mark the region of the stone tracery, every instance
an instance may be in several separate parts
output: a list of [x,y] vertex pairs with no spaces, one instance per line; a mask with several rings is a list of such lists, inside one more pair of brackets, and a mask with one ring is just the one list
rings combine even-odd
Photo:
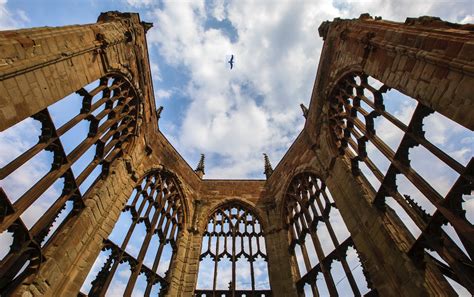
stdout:
[[[12,284],[33,273],[43,260],[42,249],[54,232],[52,228],[61,213],[67,211],[70,217],[84,207],[84,194],[88,189],[80,186],[86,183],[90,185],[101,178],[105,178],[109,173],[110,164],[122,154],[136,130],[139,100],[134,89],[128,80],[117,74],[112,74],[103,77],[88,89],[82,88],[76,92],[81,96],[82,108],[76,111],[77,115],[69,119],[62,125],[57,127],[47,107],[30,117],[41,124],[41,133],[38,137],[38,142],[5,165],[0,170],[0,180],[7,179],[21,168],[21,166],[45,152],[50,152],[53,158],[50,170],[19,197],[9,197],[5,191],[0,190],[0,204],[4,210],[0,215],[0,232],[7,230],[12,233],[14,239],[9,253],[2,260],[0,268],[0,292],[7,292]],[[51,201],[48,209],[30,228],[25,224],[23,214],[31,209],[38,199],[44,200],[48,189],[63,179],[62,191],[55,201]],[[83,124],[88,125],[88,134],[77,146],[66,152],[62,137],[72,129]],[[73,169],[90,149],[95,151],[93,157],[79,174],[74,174]],[[69,200],[73,205],[64,210]]]
[[[311,293],[315,296],[327,294],[333,296],[348,294],[347,290],[342,292],[337,287],[341,281],[347,279],[350,289],[355,296],[359,296],[368,292],[365,282],[368,277],[361,276],[357,281],[352,271],[360,266],[350,267],[348,263],[348,251],[349,247],[356,248],[350,236],[346,237],[348,232],[336,232],[334,228],[345,229],[344,222],[340,219],[336,221],[334,214],[340,215],[337,207],[324,182],[313,174],[309,173],[301,173],[294,177],[288,188],[285,199],[284,215],[290,241],[290,251],[296,258],[298,269],[298,280],[296,284],[300,293]],[[337,276],[342,279],[335,279],[335,273],[331,267],[335,261],[340,261],[344,272]],[[323,275],[324,282],[317,281],[319,274]],[[309,289],[305,289],[305,285],[309,285]],[[322,249],[325,244],[328,248]],[[375,290],[369,293],[376,294]],[[327,245],[328,241],[332,243]],[[296,253],[297,249],[300,253]]]
[[[240,204],[226,204],[215,210],[209,219],[206,230],[203,235],[202,252],[199,258],[202,266],[203,259],[209,257],[214,264],[212,271],[212,284],[201,284],[205,287],[196,289],[196,296],[212,296],[215,294],[229,296],[241,296],[245,295],[252,296],[271,296],[271,290],[262,288],[269,287],[268,283],[259,284],[255,270],[256,261],[260,259],[266,262],[267,258],[264,235],[264,231],[259,221],[253,213],[246,207]],[[230,260],[231,277],[229,284],[223,284],[222,279],[226,273],[219,265],[225,257]],[[249,274],[243,279],[239,279],[237,275],[237,264],[242,260],[244,266],[238,266]],[[201,267],[198,277],[203,277],[208,271]],[[269,273],[264,266],[264,274]]]
[[[176,254],[178,236],[183,224],[183,197],[176,180],[173,175],[165,171],[154,171],[145,176],[136,187],[123,211],[131,214],[131,220],[125,220],[125,227],[117,223],[117,232],[126,232],[121,243],[108,239],[104,241],[103,251],[111,250],[110,254],[93,281],[88,296],[102,296],[108,290],[113,278],[117,277],[116,272],[120,263],[127,262],[132,272],[129,278],[125,280],[127,284],[123,294],[128,295],[137,290],[136,283],[139,275],[143,273],[146,277],[146,284],[141,292],[148,297],[155,288],[160,296],[165,295],[169,283],[166,274]],[[140,225],[145,226],[146,230],[143,241],[136,246],[137,242],[131,241],[132,235],[137,232]],[[169,262],[163,264],[164,253],[166,246],[171,247],[171,254],[166,255]],[[133,254],[133,250],[138,248],[140,252]],[[127,231],[121,229],[129,227]],[[149,257],[149,264],[145,263]],[[152,239],[158,238],[157,242]]]
[[[474,158],[464,165],[428,140],[425,136],[424,119],[435,111],[421,103],[417,103],[410,121],[406,124],[385,109],[386,101],[384,96],[391,88],[382,83],[378,88],[371,84],[369,75],[361,73],[350,73],[340,80],[329,98],[329,116],[330,128],[339,154],[348,158],[353,174],[363,180],[372,193],[372,204],[383,210],[392,209],[387,203],[386,199],[393,199],[414,224],[410,225],[405,218],[406,228],[416,229],[412,233],[420,235],[408,239],[408,253],[417,261],[422,261],[426,249],[434,253],[427,254],[443,274],[461,284],[470,290],[474,290],[472,263],[474,243],[472,235],[472,224],[467,220],[463,206],[463,196],[473,193],[472,173],[474,169]],[[434,161],[447,166],[458,174],[456,182],[444,197],[435,189],[435,185],[421,176],[412,166],[410,160],[410,150],[418,146],[423,147],[438,160]],[[381,117],[402,131],[403,136],[395,152],[377,133],[374,122]],[[372,145],[390,162],[385,174],[374,161],[374,149],[369,150],[367,145]],[[417,198],[400,192],[397,180],[403,178],[415,186]],[[448,224],[452,225],[461,242],[454,242],[452,233],[448,234],[442,226]],[[364,164],[369,170],[362,171],[359,164]],[[371,174],[377,183],[369,181]],[[435,209],[432,213],[427,213],[426,209]],[[467,254],[462,250],[466,248]]]

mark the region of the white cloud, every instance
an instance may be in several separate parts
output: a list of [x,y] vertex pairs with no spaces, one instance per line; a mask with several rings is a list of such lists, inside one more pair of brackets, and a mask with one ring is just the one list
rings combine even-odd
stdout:
[[465,24],[470,24],[474,23],[474,15],[468,15],[459,22]]
[[17,10],[17,15],[20,19],[21,21],[25,23],[30,22],[30,20],[25,11],[21,10]]
[[[442,2],[423,2],[403,1],[403,5],[393,1],[332,1],[327,0],[316,3],[302,1],[297,5],[290,1],[233,2],[213,1],[206,10],[204,1],[178,3],[164,2],[161,8],[156,8],[146,16],[158,25],[149,32],[149,41],[158,46],[160,54],[170,66],[184,67],[190,78],[189,83],[183,89],[190,101],[174,137],[178,141],[174,144],[184,156],[194,156],[200,152],[220,154],[226,161],[226,166],[206,171],[222,174],[220,178],[253,176],[262,170],[261,152],[267,152],[275,165],[304,125],[298,103],[309,101],[322,44],[322,40],[314,34],[322,21],[337,17],[348,18],[357,17],[364,12],[382,16],[386,19],[404,21],[406,17],[424,15],[438,15],[450,21],[460,21],[466,18],[467,12],[463,2],[456,2],[448,11]],[[210,16],[220,20],[226,19],[234,27],[236,35],[231,38],[227,28],[218,29],[205,27]],[[235,55],[235,68],[230,70],[226,62],[231,53]]]
[[222,21],[226,18],[227,14],[227,11],[225,5],[225,1],[223,0],[216,0],[211,3],[212,9],[212,16],[217,19],[217,20]]
[[123,270],[121,270],[117,273],[119,277],[126,279],[127,279],[130,274],[130,271],[125,269]]
[[147,6],[151,5],[154,1],[152,0],[126,0],[127,3],[131,6],[136,7],[138,8]]
[[[206,178],[221,178],[227,176],[246,176],[248,173],[250,168],[254,167],[256,165],[263,164],[263,157],[260,155],[255,157],[253,156],[243,160],[231,160],[228,163],[224,161],[221,166],[210,167],[209,169],[206,169]],[[263,166],[259,166],[257,169],[257,173],[263,173]]]
[[168,270],[170,264],[170,260],[169,259],[165,259],[161,261],[160,262],[157,271],[157,272],[160,276],[164,276],[165,274]]
[[6,7],[7,0],[0,0],[0,29],[3,30],[11,29],[16,27],[15,24],[15,20],[11,13]]
[[113,280],[115,281],[110,285],[108,290],[106,292],[105,296],[115,297],[119,296],[123,296],[126,288],[127,283],[124,281]]
[[[11,201],[14,202],[22,196],[26,191],[46,174],[50,169],[50,164],[52,160],[52,154],[46,151],[42,151],[31,159],[14,171],[4,179],[0,181],[0,185],[4,190]],[[0,166],[5,166],[10,162],[37,143],[40,133],[40,123],[30,118],[28,118],[0,134]],[[46,210],[55,198],[59,197],[59,190],[62,184],[62,180],[57,181],[58,186],[54,185],[48,189],[44,193],[22,216],[27,226],[31,226]]]
[[8,30],[23,27],[25,22],[26,23],[30,21],[25,11],[21,10],[13,11],[7,8],[7,0],[0,0],[0,30]]
[[0,233],[0,259],[2,259],[7,255],[10,250],[10,247],[13,242],[13,234],[9,232],[2,232],[4,233]]
[[[187,87],[187,94],[192,100],[182,122],[178,150],[185,153],[193,153],[198,150],[204,152],[221,154],[234,166],[223,172],[235,177],[235,169],[245,177],[252,171],[261,171],[262,160],[261,153],[265,151],[282,155],[302,126],[298,104],[302,97],[308,100],[315,69],[316,58],[310,58],[315,63],[307,64],[308,57],[300,56],[305,50],[300,46],[280,57],[275,50],[270,56],[257,49],[266,43],[269,47],[269,40],[259,40],[262,32],[256,32],[252,24],[258,22],[256,14],[248,23],[242,17],[249,12],[229,3],[229,19],[238,30],[238,41],[233,44],[228,36],[221,30],[212,29],[204,30],[204,23],[207,17],[202,4],[193,3],[179,9],[175,5],[165,4],[164,8],[155,10],[154,15],[162,25],[157,28],[148,39],[160,45],[160,52],[169,64],[176,65],[183,65],[190,69],[191,81]],[[293,68],[305,72],[307,89],[305,97],[295,92],[290,93],[285,86],[289,79],[286,71],[278,71],[271,68],[272,59],[281,61],[275,65],[280,68]],[[231,72],[228,68],[227,58],[231,53],[235,54],[236,66]],[[303,83],[295,79],[294,84],[301,92]],[[266,6],[260,6],[260,13],[266,13]],[[214,16],[217,18],[215,10],[221,3],[214,6]],[[255,96],[260,96],[260,103],[255,100]],[[243,163],[247,164],[247,168],[241,168]],[[167,26],[172,20],[177,23]],[[259,162],[244,162],[251,159]],[[287,98],[298,98],[297,102]],[[286,66],[278,66],[282,62]],[[182,21],[176,21],[181,16]],[[280,148],[283,143],[284,149]]]
[[170,97],[172,94],[172,92],[168,90],[160,89],[158,89],[155,93],[155,98],[158,99],[165,99],[170,98]]
[[153,62],[154,61],[150,61],[150,66],[152,74],[152,78],[155,80],[160,81],[162,81],[162,78],[161,71],[158,64]]
[[471,193],[471,195],[467,195],[463,196],[464,201],[466,201],[463,204],[463,208],[466,212],[466,218],[472,225],[474,222],[474,193]]

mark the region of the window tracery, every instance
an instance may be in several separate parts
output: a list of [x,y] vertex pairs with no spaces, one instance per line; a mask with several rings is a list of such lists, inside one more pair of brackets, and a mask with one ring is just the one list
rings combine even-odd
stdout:
[[240,204],[220,206],[210,217],[203,237],[197,288],[194,296],[271,296],[268,275],[267,258],[264,235],[264,231],[257,217],[248,209]]
[[[148,174],[135,188],[112,232],[108,239],[104,241],[103,250],[90,273],[83,286],[82,291],[89,291],[88,296],[101,296],[112,289],[115,294],[123,294],[129,297],[132,293],[145,296],[153,294],[164,296],[169,283],[167,275],[176,254],[178,237],[183,224],[183,198],[176,180],[172,174],[164,171],[155,171]],[[119,269],[121,265],[125,265],[124,271],[130,270],[126,277]],[[140,276],[145,276],[145,280],[140,282]],[[112,283],[119,284],[111,287]]]
[[[10,160],[3,164],[0,170],[0,230],[3,243],[10,240],[11,245],[8,251],[3,251],[0,267],[0,293],[5,293],[27,276],[36,272],[43,259],[43,251],[48,241],[63,221],[77,213],[83,206],[83,198],[90,187],[99,179],[108,175],[110,164],[120,156],[136,130],[139,103],[139,99],[132,85],[121,75],[111,74],[77,91],[77,95],[73,94],[44,109],[2,133],[7,139],[17,134],[29,135],[37,130],[38,142],[29,139],[19,143]],[[79,105],[75,115],[68,117],[59,112],[53,113],[54,106],[64,102],[71,103],[70,98],[75,96]],[[87,130],[83,138],[77,136],[75,132],[78,128]],[[74,145],[69,142],[66,138],[74,139]]]
[[295,256],[296,265],[298,269],[298,280],[296,284],[299,294],[310,296],[339,296],[369,294],[375,291],[370,291],[370,282],[360,262],[353,242],[343,220],[331,195],[325,184],[312,173],[302,173],[294,177],[288,188],[283,212],[288,230],[290,242],[289,250],[291,254]]
[[[336,86],[330,98],[329,120],[332,133],[339,154],[346,156],[350,162],[353,174],[361,179],[371,190],[373,197],[373,204],[384,211],[395,211],[412,236],[408,238],[409,244],[407,251],[419,265],[423,265],[425,255],[432,260],[453,287],[459,286],[452,281],[460,284],[472,294],[474,290],[474,273],[472,260],[474,248],[474,230],[471,219],[466,216],[466,199],[472,199],[474,170],[474,160],[471,155],[466,158],[465,162],[440,148],[427,136],[430,126],[424,126],[431,118],[438,117],[437,122],[431,124],[442,125],[440,116],[428,107],[410,98],[413,110],[395,115],[386,110],[393,98],[388,93],[389,87],[362,73],[352,73],[343,78]],[[400,135],[399,141],[395,143],[385,141],[387,129],[376,122],[383,122]],[[443,167],[443,178],[433,177],[430,171]],[[455,129],[464,129],[467,136],[473,137],[473,133],[462,127],[457,127],[449,133],[455,133]],[[418,164],[425,159],[431,161],[422,168]],[[452,180],[451,185],[446,185],[448,180]]]

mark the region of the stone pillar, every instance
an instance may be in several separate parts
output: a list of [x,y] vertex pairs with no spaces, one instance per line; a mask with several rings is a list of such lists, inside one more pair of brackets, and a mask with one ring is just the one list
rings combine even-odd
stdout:
[[182,244],[180,244],[178,252],[172,272],[169,291],[167,292],[167,296],[192,296],[196,286],[199,266],[199,258],[201,250],[202,234],[188,230],[183,231],[183,237]]
[[202,201],[195,199],[193,205],[194,212],[192,216],[192,220],[183,231],[175,261],[173,267],[169,269],[172,271],[170,286],[166,296],[192,296],[196,287],[199,267],[199,257],[201,253],[202,237],[203,230],[202,226],[202,221],[206,221],[205,215],[202,210]]
[[271,286],[273,296],[278,297],[294,297],[298,296],[297,293],[295,284],[296,278],[295,267],[290,255],[288,241],[288,230],[282,228],[282,217],[275,205],[274,204],[267,208],[267,220],[268,230],[265,231],[265,239],[267,250],[269,275],[269,279]]
[[265,239],[267,246],[268,260],[269,278],[273,295],[276,297],[294,297],[298,296],[296,289],[295,282],[293,277],[295,268],[292,263],[290,254],[288,250],[288,238],[286,229],[278,229],[280,230],[275,230],[271,233],[266,233]]

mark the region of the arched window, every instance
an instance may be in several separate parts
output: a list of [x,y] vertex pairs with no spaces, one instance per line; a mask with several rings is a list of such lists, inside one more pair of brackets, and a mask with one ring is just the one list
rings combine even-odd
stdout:
[[0,242],[0,294],[6,293],[26,276],[35,273],[43,259],[43,249],[63,221],[77,213],[83,206],[83,198],[90,187],[100,178],[108,175],[110,165],[123,151],[136,129],[139,104],[139,99],[132,85],[122,75],[108,75],[86,86],[4,131],[0,135],[3,148],[0,163]]
[[133,294],[137,296],[164,295],[168,286],[167,274],[177,251],[177,239],[182,226],[183,216],[183,198],[174,176],[170,173],[162,171],[155,171],[148,174],[135,188],[128,202],[108,239],[104,241],[103,250],[95,262],[81,290],[91,296],[102,296],[106,293],[111,296],[120,296]]
[[353,296],[361,296],[370,291],[364,270],[358,258],[357,251],[343,220],[329,191],[324,183],[312,173],[302,173],[294,177],[287,191],[284,212],[290,240],[290,249],[297,263],[299,278],[296,284],[300,295],[313,296]]
[[373,203],[382,210],[397,214],[400,219],[398,223],[410,232],[405,240],[409,245],[406,249],[417,264],[429,258],[459,294],[474,294],[474,264],[472,260],[474,256],[474,214],[472,206],[474,186],[473,132],[446,118],[428,107],[368,76],[360,73],[353,73],[346,76],[338,83],[330,97],[329,120],[333,138],[340,154],[346,157],[350,162],[353,174],[366,184],[372,195]]
[[255,296],[271,296],[268,274],[267,259],[264,235],[264,231],[258,219],[249,209],[239,204],[220,206],[210,217],[203,237],[197,288],[194,296],[219,296],[223,294],[227,296]]

